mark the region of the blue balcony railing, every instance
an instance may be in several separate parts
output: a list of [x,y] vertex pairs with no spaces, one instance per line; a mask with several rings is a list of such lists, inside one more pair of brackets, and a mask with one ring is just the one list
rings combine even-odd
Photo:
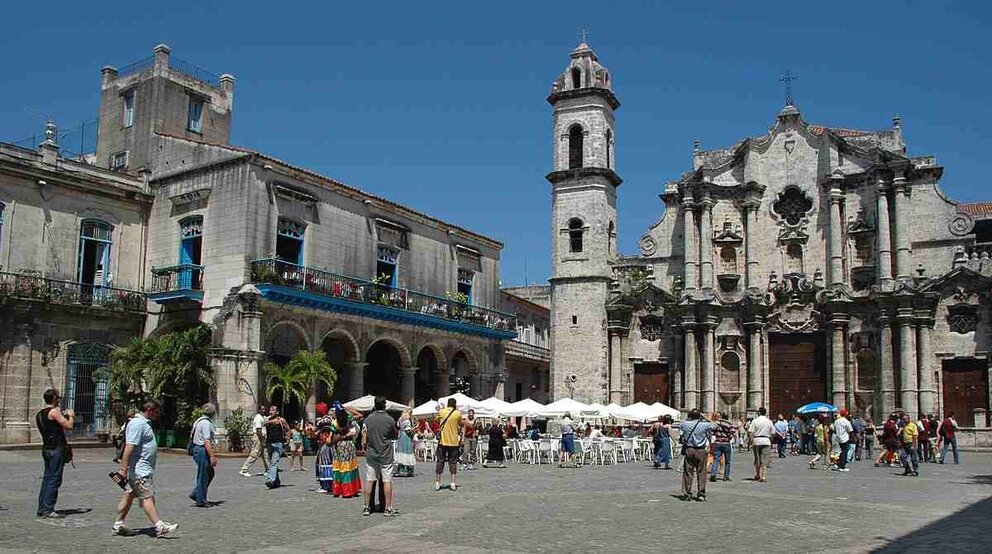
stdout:
[[95,307],[143,313],[146,311],[146,296],[140,292],[130,290],[92,284],[43,278],[36,275],[24,274],[0,273],[0,304],[9,299],[16,299],[43,302],[55,305],[68,306]]
[[259,259],[251,262],[251,280],[255,285],[265,284],[283,287],[330,299],[365,305],[379,309],[385,308],[384,316],[408,314],[403,320],[426,322],[424,318],[463,325],[468,332],[474,328],[483,328],[491,331],[490,335],[505,338],[516,337],[516,316],[498,311],[402,288],[393,287],[357,277],[343,275],[324,270],[299,265],[277,259]]
[[152,269],[152,280],[149,298],[157,302],[184,300],[201,301],[203,296],[202,287],[202,279],[204,266],[193,264],[180,264]]

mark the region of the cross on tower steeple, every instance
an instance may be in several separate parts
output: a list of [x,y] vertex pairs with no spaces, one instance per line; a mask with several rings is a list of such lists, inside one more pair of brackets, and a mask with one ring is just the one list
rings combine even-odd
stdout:
[[587,29],[583,28],[580,35],[582,43],[587,43],[588,34]]
[[798,76],[791,72],[791,69],[787,69],[784,75],[778,81],[784,84],[786,99],[786,106],[793,106],[794,102],[792,84],[793,81],[798,80]]

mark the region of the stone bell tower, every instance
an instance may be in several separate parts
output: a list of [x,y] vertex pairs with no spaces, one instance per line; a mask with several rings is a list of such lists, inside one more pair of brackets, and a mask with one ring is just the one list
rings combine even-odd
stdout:
[[572,397],[583,402],[606,402],[608,395],[608,341],[606,304],[616,250],[616,196],[621,180],[614,170],[614,111],[621,105],[612,91],[611,76],[590,47],[584,42],[572,51],[570,64],[554,82],[548,101],[553,107],[553,171],[546,176],[552,187],[552,335],[551,376],[554,398]]

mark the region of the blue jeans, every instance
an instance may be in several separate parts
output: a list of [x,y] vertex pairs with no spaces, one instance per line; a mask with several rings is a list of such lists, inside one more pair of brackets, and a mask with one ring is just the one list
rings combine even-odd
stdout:
[[729,480],[731,473],[731,455],[732,449],[730,443],[714,443],[714,456],[711,468],[711,477],[715,478],[717,474],[721,456],[722,453],[724,460],[724,478]]
[[197,468],[196,475],[195,486],[189,497],[197,504],[201,505],[206,503],[208,488],[214,476],[214,469],[211,465],[205,447],[201,445],[197,445],[193,447],[193,460]]
[[903,445],[902,464],[906,473],[918,473],[918,454],[916,449],[911,444]]
[[848,461],[848,455],[851,444],[849,441],[840,443],[840,454],[837,467],[840,469],[845,469],[847,465]]
[[53,449],[46,449],[42,451],[42,455],[44,463],[44,474],[39,494],[37,515],[45,515],[54,511],[58,497],[58,492],[63,480],[63,475],[65,450],[62,447]]
[[266,485],[274,488],[280,486],[280,482],[278,468],[279,461],[284,454],[284,447],[282,443],[267,444],[266,449],[269,456],[269,466],[266,475]]
[[943,442],[940,459],[939,461],[942,465],[944,463],[949,444],[952,447],[954,463],[959,464],[959,457],[957,448],[956,443],[956,438],[945,438]]

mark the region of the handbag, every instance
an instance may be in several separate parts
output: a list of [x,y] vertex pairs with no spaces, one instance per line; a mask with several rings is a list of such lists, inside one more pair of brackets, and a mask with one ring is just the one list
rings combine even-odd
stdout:
[[195,433],[196,426],[201,420],[206,419],[206,416],[202,416],[194,422],[192,430],[191,430],[186,450],[189,456],[193,456],[193,447],[194,449],[193,437]]

